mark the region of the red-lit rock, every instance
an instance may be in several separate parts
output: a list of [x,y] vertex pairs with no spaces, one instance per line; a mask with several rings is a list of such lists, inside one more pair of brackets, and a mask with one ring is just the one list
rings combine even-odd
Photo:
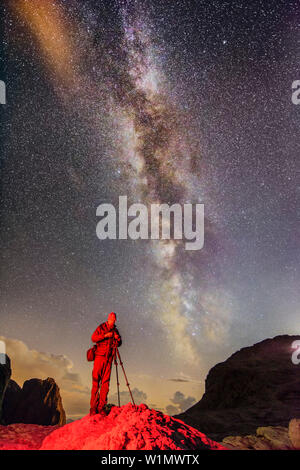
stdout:
[[56,426],[45,426],[30,424],[17,423],[5,426],[0,426],[0,450],[35,450],[39,449],[45,437],[56,429]]
[[150,409],[145,405],[135,406],[128,404],[119,408],[114,406],[109,415],[103,418],[98,415],[92,417],[87,416],[57,429],[47,436],[43,442],[40,450],[126,450],[145,450],[158,449],[165,450],[169,449],[174,450],[212,449],[219,450],[226,448],[208,438],[202,433],[178,420],[170,417],[158,411]]

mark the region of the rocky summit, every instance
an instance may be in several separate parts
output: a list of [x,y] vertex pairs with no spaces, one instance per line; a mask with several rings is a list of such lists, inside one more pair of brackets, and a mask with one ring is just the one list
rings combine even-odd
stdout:
[[112,407],[110,413],[105,417],[99,415],[87,416],[63,426],[41,426],[29,424],[14,424],[6,426],[0,426],[0,449],[47,450],[181,450],[226,450],[224,446],[208,438],[204,434],[180,421],[153,409],[149,409],[145,404],[134,406],[130,403],[121,407]]
[[202,433],[180,421],[162,413],[162,412],[148,408],[144,403],[136,407],[130,403],[119,408],[114,406],[106,418],[99,415],[88,416],[55,430],[44,439],[41,450],[55,449],[60,450],[95,450],[99,449],[106,450],[196,450],[225,450],[224,446],[213,441]]

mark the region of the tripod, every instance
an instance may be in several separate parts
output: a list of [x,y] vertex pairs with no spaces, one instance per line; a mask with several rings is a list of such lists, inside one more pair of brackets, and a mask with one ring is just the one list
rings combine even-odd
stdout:
[[120,382],[119,384],[118,364],[118,358],[122,368],[127,386],[130,394],[131,400],[133,405],[136,406],[134,400],[130,387],[130,385],[127,378],[123,364],[117,345],[114,342],[113,349],[113,358],[116,369],[117,388],[118,398],[118,405],[120,408],[120,393],[119,388]]

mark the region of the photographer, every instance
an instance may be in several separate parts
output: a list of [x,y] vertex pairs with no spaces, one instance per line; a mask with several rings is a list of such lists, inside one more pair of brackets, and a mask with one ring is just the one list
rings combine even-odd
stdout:
[[104,416],[106,415],[104,408],[107,402],[107,398],[109,387],[114,346],[121,347],[122,339],[115,325],[116,319],[116,314],[112,311],[108,317],[107,321],[99,325],[91,337],[92,342],[96,343],[94,365],[92,375],[92,387],[90,405],[90,416],[98,413]]

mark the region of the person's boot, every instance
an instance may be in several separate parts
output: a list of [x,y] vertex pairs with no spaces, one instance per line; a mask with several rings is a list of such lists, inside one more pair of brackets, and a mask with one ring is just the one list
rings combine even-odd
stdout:
[[97,414],[97,412],[96,408],[90,408],[90,416],[93,416]]
[[100,408],[102,409],[98,409],[98,412],[99,416],[103,417],[103,418],[107,416],[106,412],[105,412],[104,408]]

